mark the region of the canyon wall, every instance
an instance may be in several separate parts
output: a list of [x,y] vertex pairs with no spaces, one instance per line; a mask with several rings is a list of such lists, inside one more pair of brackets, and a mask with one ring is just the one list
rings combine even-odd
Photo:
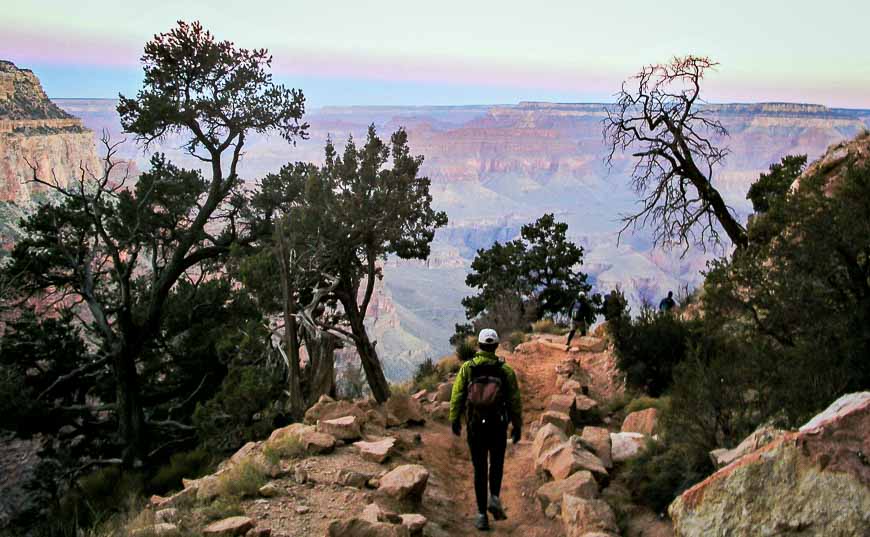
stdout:
[[94,147],[94,134],[83,126],[81,120],[66,112],[48,99],[37,77],[30,70],[20,69],[10,62],[0,60],[0,202],[12,202],[22,207],[28,207],[46,187],[32,182],[35,167],[40,178],[46,180],[56,180],[63,187],[73,178],[80,177],[83,168],[97,174],[102,169]]
[[[463,283],[476,250],[517,237],[521,226],[550,211],[569,224],[569,237],[585,248],[584,269],[597,291],[606,292],[618,284],[628,295],[635,313],[644,299],[656,302],[668,291],[698,285],[707,259],[723,252],[668,252],[654,247],[644,229],[619,235],[620,216],[635,210],[637,197],[627,181],[633,161],[631,155],[617,155],[610,169],[604,163],[606,152],[602,137],[603,104],[522,102],[516,105],[490,106],[401,107],[397,106],[325,107],[306,114],[311,138],[292,147],[276,137],[253,135],[247,142],[240,174],[251,183],[289,161],[322,161],[324,144],[328,136],[340,146],[351,134],[359,142],[373,123],[384,138],[400,126],[407,129],[412,152],[425,155],[422,171],[432,180],[433,205],[447,212],[451,223],[437,233],[429,263],[387,260],[382,294],[371,314],[379,351],[393,380],[401,377],[425,356],[436,357],[450,351],[447,341],[456,323],[466,320],[459,300],[471,292]],[[749,185],[771,164],[790,154],[807,154],[812,162],[830,145],[852,138],[870,125],[870,111],[830,109],[820,105],[781,103],[709,105],[710,112],[721,120],[731,135],[716,142],[731,149],[724,166],[716,171],[714,182],[740,217],[745,218],[751,207],[745,197]],[[108,129],[114,138],[122,136],[112,100],[58,100],[62,108],[84,119],[85,125],[95,130]],[[200,163],[178,150],[180,140],[169,138],[158,149],[183,166],[197,167]],[[135,159],[141,168],[149,157],[132,144],[123,149],[120,157]]]

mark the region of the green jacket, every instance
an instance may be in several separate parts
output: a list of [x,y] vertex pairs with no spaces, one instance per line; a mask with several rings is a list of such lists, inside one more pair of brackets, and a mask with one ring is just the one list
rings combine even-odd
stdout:
[[[468,388],[471,378],[471,367],[487,362],[499,362],[498,357],[493,352],[478,351],[475,357],[462,365],[453,386],[450,407],[449,417],[451,422],[458,420],[464,413]],[[512,368],[505,363],[501,364],[508,382],[510,422],[516,424],[522,424],[522,401],[516,375]]]

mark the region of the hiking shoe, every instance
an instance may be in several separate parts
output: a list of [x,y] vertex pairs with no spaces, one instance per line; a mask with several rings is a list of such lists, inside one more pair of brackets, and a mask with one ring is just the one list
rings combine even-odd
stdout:
[[507,517],[506,513],[501,503],[499,498],[490,494],[488,504],[488,510],[493,516],[495,520],[505,520]]
[[477,515],[475,520],[474,525],[476,529],[482,531],[486,531],[490,529],[488,518],[486,513],[481,513]]

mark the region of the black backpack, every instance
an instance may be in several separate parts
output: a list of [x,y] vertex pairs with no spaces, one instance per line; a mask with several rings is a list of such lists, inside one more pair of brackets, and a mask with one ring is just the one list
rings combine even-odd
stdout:
[[491,362],[471,366],[470,377],[466,402],[467,408],[467,415],[469,427],[482,425],[507,424],[507,404],[509,388],[505,372],[500,362]]

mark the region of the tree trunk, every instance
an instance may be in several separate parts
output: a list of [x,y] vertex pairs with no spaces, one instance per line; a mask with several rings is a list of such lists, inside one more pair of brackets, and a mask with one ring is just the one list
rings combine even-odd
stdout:
[[368,383],[377,402],[384,403],[390,396],[390,389],[374,346],[368,336],[364,324],[364,319],[354,299],[352,304],[343,299],[343,305],[350,323],[356,346]]
[[337,345],[336,338],[323,332],[320,336],[305,335],[305,344],[309,359],[308,365],[305,369],[304,374],[305,381],[304,385],[305,401],[306,407],[310,407],[323,395],[329,395],[334,393],[335,385],[334,360],[334,352]]
[[123,348],[116,351],[112,359],[113,370],[116,382],[116,408],[118,423],[118,435],[123,445],[123,460],[125,465],[130,467],[138,460],[144,460],[148,447],[148,441],[147,428],[140,393],[138,375],[135,364],[135,358],[127,349]]
[[700,196],[709,204],[716,218],[732,242],[739,251],[748,245],[748,239],[746,229],[734,218],[720,194],[710,183],[709,179],[701,173],[693,163],[689,163],[692,169],[690,179],[698,191]]

